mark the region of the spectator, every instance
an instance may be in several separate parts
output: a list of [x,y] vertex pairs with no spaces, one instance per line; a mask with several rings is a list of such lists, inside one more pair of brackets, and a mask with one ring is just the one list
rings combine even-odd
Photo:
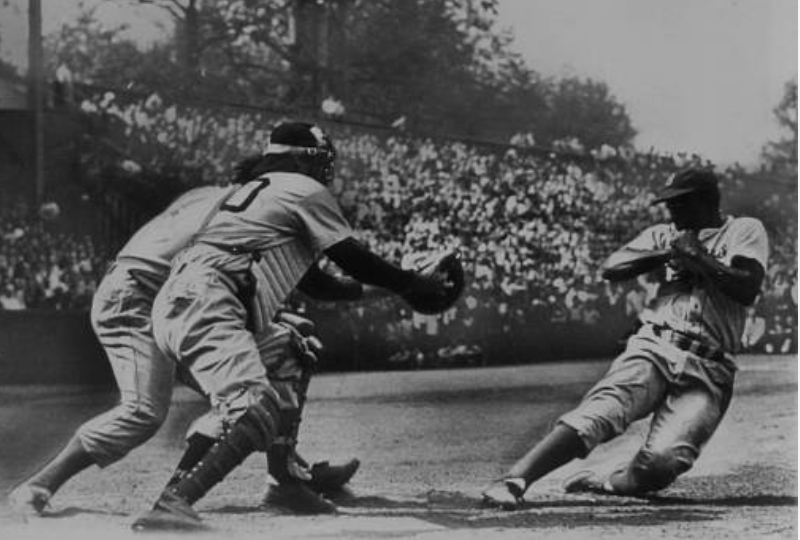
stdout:
[[755,351],[760,342],[764,336],[766,328],[766,322],[763,316],[758,315],[754,306],[750,306],[747,310],[747,317],[745,321],[745,325],[742,340],[742,346],[745,351]]
[[[408,135],[367,131],[338,123],[331,126],[338,143],[339,183],[334,187],[352,224],[363,233],[362,241],[387,258],[399,260],[409,252],[458,248],[469,263],[470,288],[452,313],[435,321],[435,331],[420,323],[434,336],[430,349],[467,344],[493,349],[488,360],[513,359],[516,351],[498,352],[502,347],[538,351],[532,335],[545,341],[550,336],[530,331],[516,346],[511,338],[527,329],[544,327],[551,323],[620,327],[640,313],[659,285],[652,279],[613,288],[597,280],[597,263],[634,231],[662,217],[663,209],[649,206],[653,191],[670,171],[687,164],[708,165],[696,156],[673,156],[602,147],[587,153],[576,140],[560,140],[558,152],[538,150],[532,137],[521,134],[514,139],[517,147],[499,148]],[[222,108],[208,109],[159,102],[127,102],[110,93],[85,101],[81,107],[85,115],[104,120],[117,148],[125,157],[100,155],[108,145],[88,145],[88,173],[112,166],[126,179],[145,172],[182,171],[188,183],[217,180],[228,173],[226,165],[266,143],[269,127],[279,119],[269,115]],[[49,230],[23,204],[3,196],[0,201],[0,281],[10,283],[27,308],[87,309],[99,273],[104,267],[102,244],[95,239]],[[760,197],[758,217],[771,216],[781,224],[770,231],[772,258],[758,313],[767,322],[760,347],[788,327],[787,316],[797,312],[796,263],[796,210],[790,197]],[[350,339],[363,363],[367,356],[414,350],[417,346],[407,327],[414,321],[409,314],[401,315],[397,301],[352,307]],[[734,167],[720,173],[732,196],[750,200],[741,170]],[[389,332],[391,348],[382,343]],[[780,353],[785,341],[771,348]]]
[[2,289],[2,293],[0,293],[0,308],[7,311],[22,310],[26,309],[22,291],[17,291],[11,283],[7,283]]

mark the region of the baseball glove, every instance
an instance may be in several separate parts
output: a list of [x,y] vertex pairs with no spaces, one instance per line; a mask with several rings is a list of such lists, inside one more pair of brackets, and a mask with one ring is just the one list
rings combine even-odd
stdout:
[[462,294],[465,286],[465,274],[459,253],[455,251],[446,251],[442,252],[411,254],[404,259],[402,266],[417,273],[417,277],[407,289],[400,296],[417,312],[425,314],[434,314],[441,313],[452,307]]

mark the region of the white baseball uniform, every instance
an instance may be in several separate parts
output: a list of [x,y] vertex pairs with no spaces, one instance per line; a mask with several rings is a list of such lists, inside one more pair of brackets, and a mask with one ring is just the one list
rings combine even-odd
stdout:
[[[704,280],[686,280],[669,267],[666,278],[653,302],[640,316],[642,328],[628,340],[626,350],[614,361],[606,375],[587,394],[577,408],[561,417],[559,421],[576,430],[589,450],[624,432],[631,423],[653,413],[650,430],[643,447],[626,467],[624,492],[639,493],[663,488],[692,466],[721,421],[731,399],[736,368],[732,354],[738,351],[747,309]],[[757,219],[728,217],[720,227],[700,230],[698,240],[714,258],[729,266],[736,256],[755,260],[766,269],[768,253],[768,238],[763,225]],[[673,225],[661,224],[649,228],[626,246],[641,251],[668,249],[678,232]]]
[[[159,347],[170,357],[188,368],[215,408],[231,423],[250,406],[260,393],[270,392],[283,409],[294,406],[270,386],[266,367],[260,359],[254,331],[262,342],[272,330],[269,321],[312,264],[320,257],[325,249],[353,235],[352,231],[331,193],[320,183],[302,174],[277,172],[267,174],[246,184],[230,197],[199,235],[195,243],[175,258],[170,276],[154,302],[153,311],[154,334]],[[257,328],[249,324],[253,310],[260,312]]]
[[161,353],[152,337],[151,314],[153,300],[169,273],[171,259],[180,250],[186,247],[231,192],[233,188],[203,187],[187,192],[172,203],[169,207],[138,230],[122,249],[101,282],[93,299],[91,319],[94,330],[108,357],[120,392],[119,405],[82,425],[78,430],[80,442],[98,465],[106,466],[122,458],[131,450],[151,437],[164,421],[169,407],[174,380],[175,365]]

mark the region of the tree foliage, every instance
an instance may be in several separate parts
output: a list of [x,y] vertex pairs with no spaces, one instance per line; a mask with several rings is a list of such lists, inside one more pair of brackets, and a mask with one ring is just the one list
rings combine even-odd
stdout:
[[796,79],[785,83],[784,94],[779,104],[775,107],[774,112],[778,124],[785,133],[784,137],[777,141],[769,142],[762,151],[762,158],[765,168],[772,172],[780,174],[796,183],[797,178],[798,142],[798,112],[797,95],[798,89]]
[[21,80],[22,78],[17,69],[14,65],[0,58],[0,78],[4,79],[13,80]]
[[173,69],[171,49],[168,45],[158,44],[146,50],[141,50],[132,40],[121,37],[128,26],[122,25],[107,29],[96,20],[92,11],[84,11],[73,24],[63,26],[45,39],[45,70],[52,78],[59,66],[66,66],[77,80],[84,83],[146,91],[155,88],[162,88],[169,85]]
[[143,50],[121,34],[122,28],[102,28],[89,12],[48,39],[48,52],[51,68],[65,63],[80,80],[110,87],[122,87],[175,96],[231,101],[316,114],[323,100],[330,97],[342,103],[347,119],[388,124],[400,118],[413,130],[507,142],[514,133],[532,133],[538,144],[549,145],[564,139],[579,139],[586,148],[629,145],[635,135],[626,111],[602,82],[578,79],[544,79],[513,51],[513,37],[495,28],[496,0],[127,0],[132,4],[157,6],[172,20],[174,30],[168,39]]

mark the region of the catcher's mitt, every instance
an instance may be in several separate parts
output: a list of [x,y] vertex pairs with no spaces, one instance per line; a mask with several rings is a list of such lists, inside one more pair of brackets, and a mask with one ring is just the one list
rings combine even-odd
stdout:
[[459,253],[455,251],[446,251],[431,253],[420,253],[412,254],[404,258],[402,266],[417,273],[418,277],[401,296],[415,311],[425,314],[434,314],[441,313],[453,306],[463,292],[465,285],[465,274]]

